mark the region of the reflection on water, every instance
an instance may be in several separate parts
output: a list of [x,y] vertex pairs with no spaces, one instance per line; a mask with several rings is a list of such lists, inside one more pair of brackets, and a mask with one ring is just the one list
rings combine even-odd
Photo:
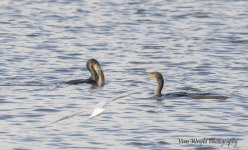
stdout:
[[[248,19],[247,2],[241,0],[197,1],[193,0],[185,1],[162,1],[158,0],[150,1],[141,0],[131,1],[71,1],[67,0],[53,1],[32,1],[28,0],[18,1],[3,0],[1,4],[0,37],[0,85],[6,85],[0,87],[0,116],[1,126],[0,131],[1,149],[200,149],[199,144],[185,144],[179,143],[178,139],[205,138],[238,139],[237,149],[247,149],[247,107],[247,64],[248,30],[247,25]],[[228,97],[228,99],[203,99],[182,97],[178,98],[164,97],[160,100],[153,96],[155,83],[144,74],[148,71],[159,71],[164,75],[165,83],[163,93],[169,93],[182,91],[193,92],[215,93]],[[91,58],[98,59],[104,72],[106,83],[104,87],[99,88],[86,84],[72,86],[59,84],[66,81],[83,78],[87,79],[90,75],[85,66],[86,61]],[[96,104],[130,91],[139,91],[141,92],[109,103],[106,111],[100,116],[86,121]],[[81,110],[80,115],[57,123],[47,127],[44,126],[64,116],[68,115]],[[207,149],[219,149],[221,145],[215,144],[202,144]],[[233,149],[233,145],[224,145],[222,149]]]

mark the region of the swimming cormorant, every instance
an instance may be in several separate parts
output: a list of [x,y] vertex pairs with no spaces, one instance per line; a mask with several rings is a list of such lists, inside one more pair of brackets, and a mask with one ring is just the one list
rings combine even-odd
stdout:
[[85,83],[91,84],[95,84],[99,87],[103,87],[105,83],[104,73],[103,72],[99,63],[96,59],[89,59],[86,64],[86,66],[88,70],[91,74],[90,78],[86,79],[82,79],[72,80],[65,83],[66,84],[75,85]]
[[[214,94],[208,93],[193,93],[179,92],[176,92],[172,93],[168,93],[163,96],[181,97],[189,97],[199,99],[226,99],[229,97]],[[155,96],[161,97],[162,95],[161,91],[162,91],[164,85],[164,81],[163,76],[161,73],[157,72],[148,72],[147,74],[151,77],[156,79],[157,81],[157,87],[155,91]]]

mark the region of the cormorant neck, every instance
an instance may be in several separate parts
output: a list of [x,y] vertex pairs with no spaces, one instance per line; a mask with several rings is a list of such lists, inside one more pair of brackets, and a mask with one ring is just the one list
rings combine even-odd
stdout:
[[103,72],[102,74],[98,74],[97,83],[97,84],[99,87],[103,87],[105,83],[105,80]]
[[163,88],[164,84],[164,82],[163,77],[158,77],[160,78],[156,78],[158,83],[157,88],[155,92],[155,96],[161,97],[162,96],[161,92]]
[[97,75],[93,72],[91,72],[91,74],[90,79],[96,81],[97,79]]
[[104,74],[101,68],[99,62],[98,64],[97,60],[93,59],[89,59],[86,64],[87,69],[88,69],[91,74],[90,78],[89,79],[90,81],[94,81],[97,85],[99,87],[103,87],[105,83]]
[[89,79],[92,80],[96,81],[97,79],[97,75],[93,68],[89,66],[91,65],[87,64],[87,68],[91,75]]

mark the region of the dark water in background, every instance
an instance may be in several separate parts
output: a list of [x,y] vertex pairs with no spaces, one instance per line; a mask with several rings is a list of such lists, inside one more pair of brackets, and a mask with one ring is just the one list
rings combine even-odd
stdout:
[[[75,0],[20,0],[16,1],[1,0],[0,7],[0,85],[13,85],[11,86],[0,86],[0,149],[166,149],[200,149],[199,144],[179,144],[178,138],[188,139],[195,138],[213,137],[222,139],[231,138],[239,139],[237,147],[224,145],[221,149],[247,149],[248,135],[248,102],[248,76],[248,2],[244,0],[227,0],[209,1],[197,0],[179,1],[147,0],[109,1],[91,0],[87,1]],[[200,90],[204,92],[217,93],[231,98],[225,100],[216,99],[164,98],[161,102],[152,97],[156,82],[143,73],[150,70],[159,71],[165,75],[165,88],[163,92],[192,91]],[[85,64],[89,58],[96,58],[101,64],[106,76],[106,85],[102,88],[93,88],[89,85],[65,86],[57,86],[58,83],[72,79],[88,78],[89,74],[86,69]],[[119,100],[110,104],[105,113],[91,120],[85,121],[93,109],[94,105],[99,102],[133,90],[138,90],[143,92]],[[79,110],[86,111],[81,115],[44,128],[43,126],[63,116]],[[203,144],[204,148],[219,149],[221,144]],[[35,85],[44,84],[48,86],[23,86],[28,84]]]

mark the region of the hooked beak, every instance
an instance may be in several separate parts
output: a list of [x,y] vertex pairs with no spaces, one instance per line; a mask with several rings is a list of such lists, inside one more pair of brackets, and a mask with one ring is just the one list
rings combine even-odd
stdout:
[[153,77],[151,72],[146,72],[146,73],[149,77]]
[[98,75],[103,75],[103,72],[100,66],[95,64],[92,65],[94,66],[92,66],[94,70],[95,70]]

